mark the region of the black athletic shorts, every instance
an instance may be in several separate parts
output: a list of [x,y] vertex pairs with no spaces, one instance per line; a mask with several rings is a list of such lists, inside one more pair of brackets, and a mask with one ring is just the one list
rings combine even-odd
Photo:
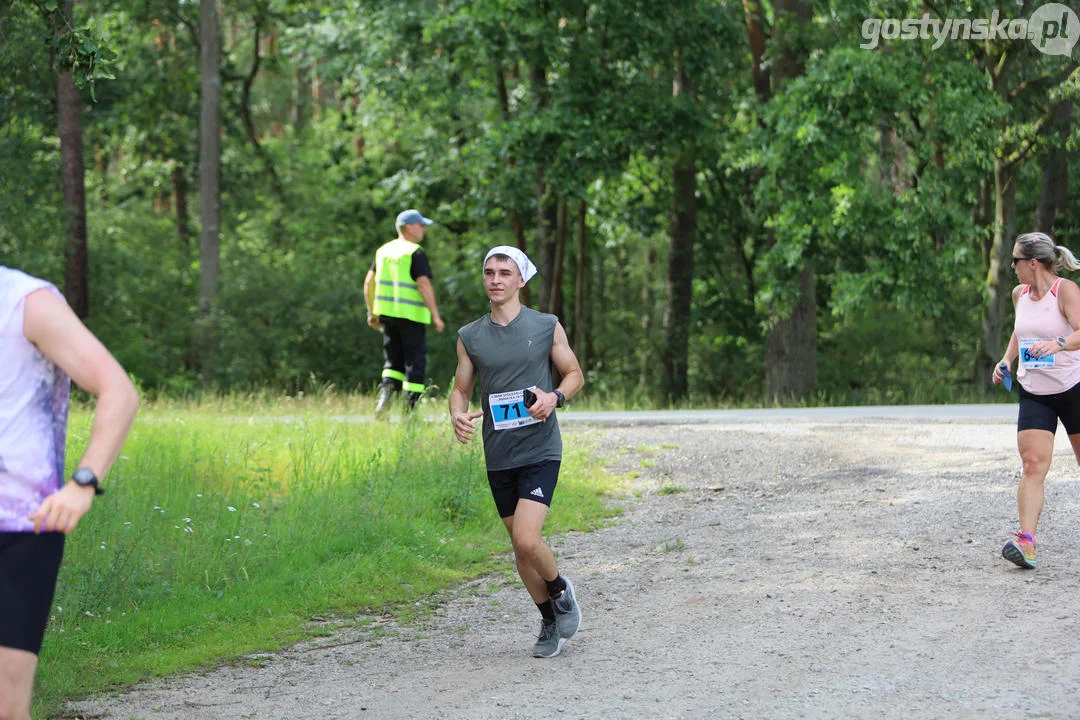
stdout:
[[561,461],[555,460],[549,460],[534,464],[505,470],[488,471],[489,484],[501,519],[513,516],[519,499],[533,500],[549,507],[557,484]]
[[32,533],[0,533],[0,646],[39,653],[52,604],[64,547],[65,534],[53,532],[36,535]]
[[1080,433],[1080,383],[1063,392],[1045,395],[1038,395],[1030,393],[1021,386],[1019,390],[1020,397],[1017,426],[1018,430],[1039,429],[1055,433],[1059,418],[1069,435]]

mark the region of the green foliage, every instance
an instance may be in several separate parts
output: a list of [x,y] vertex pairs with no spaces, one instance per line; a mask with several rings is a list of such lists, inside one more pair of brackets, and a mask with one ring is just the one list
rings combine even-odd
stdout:
[[[1029,88],[1022,102],[988,90],[983,45],[893,40],[872,51],[860,48],[866,18],[921,17],[923,5],[905,1],[816,4],[813,22],[782,28],[767,5],[766,69],[774,68],[783,42],[804,50],[802,76],[773,86],[764,104],[752,86],[741,2],[688,0],[662,4],[620,0],[240,2],[223,7],[221,293],[211,318],[217,345],[199,372],[191,358],[199,275],[198,172],[199,61],[197,11],[192,3],[118,1],[96,6],[84,29],[63,20],[58,2],[5,4],[0,22],[0,178],[0,259],[61,283],[65,232],[55,111],[55,52],[95,87],[82,118],[87,172],[91,313],[87,321],[147,390],[182,395],[201,388],[371,388],[382,367],[380,337],[363,324],[362,282],[376,247],[393,236],[393,216],[413,206],[438,220],[424,244],[434,266],[436,295],[450,332],[428,334],[430,383],[442,394],[456,362],[453,330],[486,311],[478,264],[489,246],[519,242],[538,260],[539,216],[557,200],[586,210],[584,297],[578,298],[576,230],[572,221],[564,252],[561,320],[582,345],[589,392],[637,406],[655,403],[666,310],[673,167],[680,154],[691,152],[697,167],[697,230],[688,362],[690,403],[757,399],[764,377],[764,333],[793,307],[798,273],[808,260],[815,264],[822,390],[893,385],[891,359],[847,382],[833,376],[839,349],[834,332],[869,333],[868,314],[885,306],[946,338],[977,334],[992,228],[972,222],[995,154],[1064,152],[1073,166],[1080,158],[1076,125],[1060,136],[1039,132],[1044,103],[1077,94],[1077,75],[1057,83],[1065,62],[1020,43],[1009,71]],[[1026,163],[1017,186],[1018,226],[1032,226],[1040,185],[1037,163]],[[1076,202],[1057,213],[1056,238],[1076,246]],[[673,96],[675,63],[684,63],[691,87]],[[971,3],[963,15],[989,14],[997,3]],[[572,313],[580,298],[586,315],[580,322]],[[958,342],[954,366],[968,363]]]
[[58,147],[54,137],[49,136],[38,124],[19,118],[0,126],[0,214],[4,219],[0,224],[0,263],[20,267],[29,272],[55,280],[63,277],[63,250],[61,231],[64,219],[61,212],[63,204],[60,189],[52,174],[58,160]]
[[[187,248],[172,242],[175,233],[168,218],[148,213],[136,214],[129,210],[125,212],[104,211],[91,239],[92,276],[101,279],[91,287],[89,327],[98,335],[108,340],[110,350],[123,360],[124,367],[146,387],[165,390],[185,387],[184,376],[190,336],[195,277],[191,271]],[[154,255],[115,240],[129,235],[164,238]],[[147,278],[153,278],[153,285],[147,284]]]
[[101,38],[92,24],[76,26],[73,19],[67,15],[65,3],[60,0],[31,0],[41,14],[45,25],[49,31],[42,37],[56,71],[70,71],[77,88],[88,88],[93,99],[97,81],[113,79],[112,69],[116,54]]
[[[824,324],[829,329],[821,334],[822,354],[830,360],[820,368],[820,390],[823,396],[845,404],[909,404],[935,402],[956,402],[965,398],[982,397],[972,385],[970,342],[978,328],[963,328],[964,332],[950,332],[954,320],[950,318],[945,323],[918,313],[885,304],[874,303],[839,320]],[[968,362],[958,362],[951,358],[969,357]],[[969,352],[963,354],[961,345],[967,345]]]

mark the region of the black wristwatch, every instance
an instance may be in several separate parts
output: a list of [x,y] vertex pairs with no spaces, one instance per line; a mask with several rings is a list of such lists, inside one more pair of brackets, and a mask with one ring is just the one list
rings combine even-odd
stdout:
[[556,408],[563,408],[566,402],[565,397],[562,392],[557,389],[552,391],[557,395],[558,399],[556,404]]
[[99,485],[99,481],[94,472],[90,468],[82,467],[76,470],[72,476],[72,480],[81,487],[93,487],[95,495],[100,495],[104,494],[104,490]]

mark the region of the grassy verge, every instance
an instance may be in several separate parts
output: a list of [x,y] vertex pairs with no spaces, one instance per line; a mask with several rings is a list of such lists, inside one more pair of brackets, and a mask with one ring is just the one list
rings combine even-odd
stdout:
[[[467,448],[457,444],[447,421],[356,422],[349,412],[368,413],[371,401],[342,399],[306,402],[226,399],[195,404],[160,404],[142,410],[120,461],[108,478],[107,491],[69,539],[37,679],[33,717],[63,717],[63,702],[157,676],[195,669],[277,648],[320,632],[310,619],[332,614],[345,619],[386,612],[405,614],[423,597],[501,566],[508,544],[488,492],[479,440]],[[596,527],[613,513],[606,497],[615,487],[583,445],[567,442],[559,496],[547,527],[551,533]],[[75,411],[71,420],[69,457],[77,458],[89,429],[89,414]]]

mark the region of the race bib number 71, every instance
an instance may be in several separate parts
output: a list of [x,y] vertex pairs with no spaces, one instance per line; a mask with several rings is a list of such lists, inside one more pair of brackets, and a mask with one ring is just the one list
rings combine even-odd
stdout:
[[530,416],[524,402],[524,390],[516,390],[511,392],[496,393],[489,395],[489,405],[493,422],[493,429],[497,431],[516,429],[522,427],[543,422]]

